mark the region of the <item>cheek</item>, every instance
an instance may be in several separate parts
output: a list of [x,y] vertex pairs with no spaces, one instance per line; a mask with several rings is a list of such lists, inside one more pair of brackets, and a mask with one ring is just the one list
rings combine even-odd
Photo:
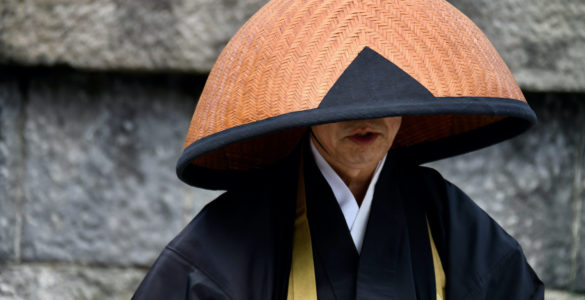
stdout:
[[392,117],[388,119],[387,120],[387,125],[389,129],[389,133],[392,138],[393,139],[396,135],[401,125],[402,121],[402,117]]
[[334,124],[327,124],[323,125],[315,126],[312,129],[315,136],[324,147],[331,149],[336,145],[337,141],[337,132],[334,126],[331,126]]

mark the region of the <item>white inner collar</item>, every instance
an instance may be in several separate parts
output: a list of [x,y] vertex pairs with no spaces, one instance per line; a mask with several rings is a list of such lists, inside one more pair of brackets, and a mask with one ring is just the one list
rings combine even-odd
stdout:
[[316,163],[321,173],[328,183],[342,211],[358,253],[360,253],[367,225],[367,221],[369,217],[371,205],[374,193],[374,189],[383,165],[386,159],[387,154],[379,161],[368,187],[361,206],[359,206],[355,198],[348,187],[319,152],[310,138],[310,146]]

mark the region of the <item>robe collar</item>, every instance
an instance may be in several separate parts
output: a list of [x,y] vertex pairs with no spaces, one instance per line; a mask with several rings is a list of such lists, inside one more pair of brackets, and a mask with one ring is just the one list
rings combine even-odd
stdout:
[[311,139],[309,139],[310,147],[312,155],[319,170],[327,182],[333,193],[341,209],[355,246],[358,252],[361,252],[364,237],[370,213],[371,205],[374,193],[374,189],[387,156],[386,155],[379,161],[370,181],[366,192],[360,206],[348,186],[344,183],[342,179],[319,152]]
[[397,166],[398,162],[389,155],[385,163],[375,190],[361,255],[357,252],[342,212],[329,186],[305,147],[305,173],[307,200],[307,212],[312,240],[319,299],[435,299],[434,275],[432,257],[426,225],[425,211],[422,197]]

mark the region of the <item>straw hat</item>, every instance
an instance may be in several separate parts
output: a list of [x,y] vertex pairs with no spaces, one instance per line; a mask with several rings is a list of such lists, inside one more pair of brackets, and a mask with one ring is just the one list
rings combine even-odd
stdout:
[[428,162],[481,148],[515,136],[532,126],[537,120],[508,68],[481,30],[453,6],[442,0],[272,0],[253,16],[234,36],[220,55],[208,78],[195,110],[186,139],[184,151],[177,164],[177,175],[188,184],[210,188],[225,188],[243,172],[271,164],[287,156],[299,142],[308,126],[346,120],[403,116],[402,125],[393,145],[397,152],[409,155],[416,163]]

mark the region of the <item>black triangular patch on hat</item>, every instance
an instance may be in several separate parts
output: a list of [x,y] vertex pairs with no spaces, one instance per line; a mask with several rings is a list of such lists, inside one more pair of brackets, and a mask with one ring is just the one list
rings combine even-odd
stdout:
[[387,101],[398,102],[407,102],[410,100],[432,100],[436,98],[422,85],[416,80],[397,66],[373,50],[366,46],[342,74],[320,103],[319,108],[353,105],[366,105],[370,104],[379,105]]

